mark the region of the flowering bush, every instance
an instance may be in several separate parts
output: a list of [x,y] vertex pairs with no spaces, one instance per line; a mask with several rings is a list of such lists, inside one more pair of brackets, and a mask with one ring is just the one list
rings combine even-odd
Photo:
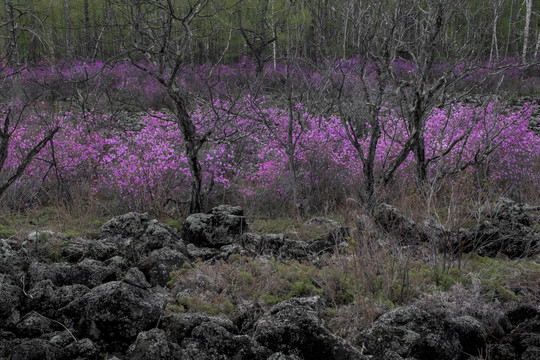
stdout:
[[[227,115],[233,109],[227,109],[227,104],[219,104],[220,111],[210,112],[200,108],[193,112],[194,122],[202,129],[210,124],[220,128],[201,152],[203,182],[214,197],[231,190],[248,197],[262,190],[279,200],[291,194],[291,165],[296,167],[299,190],[305,194],[316,190],[320,181],[339,187],[353,187],[361,178],[362,167],[355,151],[347,140],[337,117],[324,118],[310,115],[299,103],[294,109],[295,119],[290,123],[288,111],[265,104],[263,100],[257,100],[258,108],[254,108],[252,98],[233,105],[243,111],[233,122]],[[54,117],[61,129],[53,141],[27,169],[20,182],[35,185],[42,179],[46,182],[63,182],[65,186],[87,181],[95,194],[112,192],[121,197],[127,206],[134,208],[157,206],[166,198],[185,199],[188,195],[190,174],[183,151],[182,137],[176,123],[165,114],[156,112],[140,116],[140,128],[126,131],[112,116],[67,113]],[[540,154],[540,138],[528,130],[527,124],[533,107],[528,105],[518,112],[501,112],[494,103],[482,109],[459,104],[447,109],[436,109],[426,123],[427,158],[432,160],[430,170],[432,177],[443,171],[450,173],[466,164],[476,165],[475,159],[489,165],[489,178],[498,181],[519,181],[524,177],[533,177],[532,169]],[[8,172],[18,164],[29,147],[31,138],[41,131],[41,117],[30,114],[14,133],[6,166]],[[391,111],[381,122],[388,126],[378,146],[377,166],[381,168],[386,160],[399,150],[400,139],[407,136],[403,121]],[[404,181],[412,176],[413,153],[402,166],[400,175]],[[291,133],[294,144],[292,152],[288,149]]]
[[[329,191],[355,192],[362,183],[362,167],[357,151],[348,140],[340,119],[335,116],[324,117],[312,114],[301,102],[289,110],[267,99],[246,96],[236,101],[213,98],[212,103],[191,108],[191,117],[201,135],[212,129],[211,136],[199,154],[203,172],[203,186],[209,197],[236,196],[251,198],[260,195],[281,201],[289,197],[295,189],[301,196],[320,197]],[[32,146],[32,141],[46,133],[45,123],[59,124],[61,130],[26,170],[18,185],[29,189],[25,198],[19,200],[26,205],[40,187],[60,184],[65,191],[76,185],[85,184],[95,196],[112,195],[121,200],[126,207],[139,210],[162,206],[167,199],[182,201],[188,198],[190,176],[180,129],[168,113],[156,111],[139,114],[134,123],[126,124],[117,114],[103,114],[94,111],[51,114],[43,103],[34,105],[35,111],[25,112],[21,122],[13,130],[8,157],[0,177],[12,172]],[[492,181],[517,183],[527,178],[537,182],[533,169],[540,156],[540,138],[527,128],[534,106],[526,103],[520,111],[505,111],[495,102],[485,107],[457,104],[441,109],[434,109],[427,119],[424,133],[430,178],[437,179],[467,172],[475,172]],[[42,65],[22,71],[21,78],[53,82],[58,77],[72,81],[92,81],[95,87],[130,92],[153,103],[164,96],[160,87],[150,77],[126,63],[112,66],[97,62],[50,66]],[[409,136],[406,124],[397,110],[386,109],[379,119],[383,129],[377,149],[375,171],[382,171]],[[255,66],[247,61],[233,66],[221,66],[215,85],[224,95],[228,88],[224,81],[237,82],[240,72],[249,77]],[[401,166],[398,175],[400,181],[407,181],[413,177],[414,157],[412,152]],[[181,81],[195,91],[203,75],[187,68]],[[404,74],[415,70],[401,61],[394,65]],[[321,74],[304,72],[297,77],[311,77],[315,86]],[[0,127],[8,110],[0,108]],[[353,67],[355,62],[351,60],[343,64]],[[367,147],[370,139],[366,138],[362,146]]]

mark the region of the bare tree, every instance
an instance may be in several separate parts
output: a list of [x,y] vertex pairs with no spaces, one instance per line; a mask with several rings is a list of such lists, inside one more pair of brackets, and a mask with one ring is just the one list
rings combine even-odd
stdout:
[[65,0],[64,7],[65,14],[66,36],[66,57],[68,61],[72,61],[73,51],[72,44],[71,23],[70,3],[69,0]]
[[10,186],[22,176],[25,170],[39,152],[53,139],[54,135],[58,132],[59,128],[58,126],[53,127],[47,131],[46,135],[35,144],[24,156],[21,162],[13,169],[9,169],[5,166],[10,150],[10,141],[15,131],[19,125],[25,111],[19,111],[18,115],[14,116],[12,109],[8,107],[7,111],[0,120],[0,175],[5,175],[0,178],[0,199]]
[[[194,36],[193,24],[215,15],[215,8],[210,0],[198,0],[190,2],[178,2],[170,0],[130,0],[119,2],[118,6],[123,9],[124,22],[120,28],[128,30],[117,37],[122,39],[122,46],[131,64],[148,74],[164,88],[168,97],[164,102],[174,116],[174,120],[181,130],[185,153],[190,171],[190,201],[189,212],[193,213],[201,211],[202,181],[202,171],[199,159],[199,151],[208,140],[214,129],[210,127],[199,132],[190,114],[194,100],[187,88],[180,86],[179,77],[187,64],[191,63],[192,43]],[[206,99],[206,105],[212,101]]]
[[84,0],[83,4],[84,22],[84,52],[85,56],[90,56],[91,50],[91,39],[90,20],[89,5],[88,0]]
[[504,5],[504,0],[491,0],[491,4],[493,7],[493,18],[492,37],[490,49],[490,54],[489,58],[490,62],[495,58],[499,58],[499,51],[497,33],[497,24],[499,20],[501,13],[502,6]]
[[17,36],[17,20],[14,7],[13,0],[5,0],[5,4],[7,16],[7,23],[2,25],[8,25],[9,39],[9,47],[7,56],[11,59],[11,61],[18,65],[20,58],[18,49]]
[[[41,151],[53,138],[59,130],[58,126],[50,126],[43,124],[49,127],[41,139],[37,139],[28,151],[22,157],[21,161],[13,168],[6,165],[10,151],[14,150],[11,145],[14,135],[19,127],[25,120],[25,109],[37,100],[36,98],[29,99],[25,97],[18,98],[16,92],[10,91],[7,98],[2,98],[3,103],[0,107],[0,200],[12,184],[21,177],[26,169],[34,159]],[[20,61],[19,57],[17,39],[17,30],[15,10],[12,0],[6,0],[5,2],[8,18],[7,22],[0,24],[0,29],[6,25],[10,35],[8,51],[2,59],[7,64],[13,64],[18,65]],[[3,85],[8,84],[12,90],[19,85],[16,83],[20,80],[18,72],[7,71],[7,65],[0,68],[0,75]],[[19,103],[23,105],[9,105]]]
[[[270,35],[264,32],[259,32],[249,29],[244,26],[242,18],[242,14],[240,10],[238,10],[237,15],[238,23],[238,27],[243,38],[247,46],[254,57],[257,64],[256,68],[256,72],[259,76],[262,73],[265,63],[268,59],[265,53],[266,48],[271,44],[275,44],[277,39],[274,28]],[[264,10],[266,13],[267,9]]]
[[[415,177],[420,189],[428,178],[428,166],[431,160],[426,157],[425,131],[426,121],[434,107],[442,107],[449,101],[448,96],[460,97],[457,91],[463,79],[473,73],[479,66],[485,37],[489,28],[480,22],[476,12],[468,6],[468,1],[451,2],[440,0],[421,1],[417,0],[398,0],[390,7],[386,1],[360,1],[347,8],[344,15],[350,14],[350,25],[359,36],[357,52],[358,56],[357,63],[346,62],[336,68],[341,75],[334,82],[333,109],[337,109],[349,140],[356,150],[363,165],[364,188],[363,193],[364,201],[368,208],[373,208],[376,192],[380,185],[389,184],[396,172],[412,152],[415,159]],[[387,121],[390,109],[398,110],[393,114],[402,121],[401,127],[406,131],[398,138]],[[380,142],[385,136],[397,152],[387,152],[376,162]],[[473,84],[461,92],[462,96],[477,85]]]

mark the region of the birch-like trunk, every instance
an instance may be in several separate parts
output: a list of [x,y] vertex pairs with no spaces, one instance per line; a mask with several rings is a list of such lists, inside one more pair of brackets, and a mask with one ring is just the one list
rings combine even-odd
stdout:
[[499,4],[495,4],[494,7],[494,15],[492,33],[492,38],[490,50],[490,63],[492,62],[494,54],[497,59],[499,56],[498,42],[497,35],[497,24],[499,16]]
[[523,34],[524,39],[523,44],[522,57],[523,61],[525,61],[527,54],[528,50],[528,46],[530,29],[530,23],[532,11],[532,0],[525,0],[526,12],[524,31],[524,36]]
[[536,60],[540,47],[540,31],[537,31],[537,37],[536,44],[535,48],[534,57]]

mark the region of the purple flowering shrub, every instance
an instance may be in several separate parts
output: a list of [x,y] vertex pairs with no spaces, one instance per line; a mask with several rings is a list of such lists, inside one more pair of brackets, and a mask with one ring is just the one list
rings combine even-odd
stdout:
[[[204,188],[209,191],[208,196],[218,198],[226,194],[248,198],[261,194],[283,202],[291,193],[291,155],[294,159],[301,193],[315,195],[326,188],[355,190],[361,179],[362,166],[337,117],[312,116],[300,103],[294,108],[295,120],[290,123],[288,110],[271,106],[262,99],[247,99],[233,104],[215,103],[216,112],[200,107],[191,113],[200,131],[210,126],[215,127],[214,135],[200,152]],[[17,185],[29,188],[28,194],[33,194],[41,187],[52,187],[59,182],[68,189],[85,182],[93,195],[114,194],[127,208],[141,210],[163,206],[166,199],[185,200],[189,193],[189,171],[183,149],[181,134],[175,122],[164,113],[154,112],[140,116],[138,128],[127,130],[113,117],[107,115],[79,114],[67,112],[53,118],[62,127],[55,138],[29,166]],[[533,106],[526,104],[520,111],[504,112],[493,103],[484,108],[458,104],[446,109],[435,109],[426,122],[427,157],[430,161],[430,175],[461,173],[453,170],[477,171],[475,160],[490,169],[486,174],[491,180],[501,182],[518,182],[525,178],[534,178],[533,169],[540,156],[540,138],[527,129]],[[377,150],[377,168],[382,169],[387,161],[398,152],[408,130],[396,112],[390,111],[379,120],[386,126]],[[20,162],[31,141],[40,131],[45,113],[29,113],[13,134],[6,165],[7,173]],[[414,153],[403,163],[399,176],[400,181],[407,181],[413,177]],[[290,124],[295,145],[292,154],[286,147]],[[24,198],[20,201],[27,205],[32,199]]]
[[[268,199],[281,203],[290,197],[294,186],[301,196],[316,199],[357,194],[362,182],[362,165],[357,151],[348,140],[341,120],[336,116],[322,116],[311,113],[307,105],[300,103],[289,109],[273,100],[241,94],[234,101],[230,99],[231,89],[242,89],[242,85],[255,78],[255,64],[247,59],[235,65],[187,67],[178,80],[180,86],[201,96],[212,94],[208,103],[190,108],[192,119],[201,135],[212,129],[210,137],[199,153],[203,174],[203,187],[208,199]],[[51,189],[67,193],[83,187],[94,197],[114,197],[126,208],[139,210],[158,209],[169,199],[179,202],[186,201],[189,195],[190,174],[179,127],[167,112],[155,110],[137,114],[136,124],[124,124],[118,113],[94,110],[90,105],[82,111],[59,111],[52,113],[45,103],[37,103],[20,118],[10,140],[8,156],[0,177],[7,177],[22,160],[36,138],[42,137],[48,127],[43,124],[58,124],[61,130],[33,161],[15,186],[17,206],[28,206],[40,191]],[[494,102],[484,107],[467,104],[455,104],[442,109],[434,109],[426,121],[425,134],[429,178],[437,180],[474,174],[499,184],[538,181],[534,173],[540,157],[540,138],[529,130],[528,124],[535,106],[527,103],[519,111],[507,111]],[[77,62],[69,65],[62,63],[55,65],[42,64],[22,70],[18,77],[22,84],[38,83],[57,89],[59,98],[80,94],[81,89],[97,94],[98,101],[89,104],[95,106],[108,98],[102,94],[117,94],[137,100],[148,108],[160,109],[166,96],[162,87],[148,75],[129,63]],[[377,149],[375,171],[384,171],[409,136],[406,123],[397,109],[381,109],[379,119],[383,130]],[[281,63],[275,72],[270,63],[265,69],[265,84],[279,84],[289,70],[288,80],[316,87],[329,75],[297,68],[287,69]],[[397,181],[406,183],[414,178],[414,156],[412,152],[397,172]],[[404,60],[394,63],[395,73],[406,78],[416,69]],[[350,59],[339,63],[339,76],[349,71],[352,76],[359,60]],[[0,109],[0,127],[5,120],[7,107]],[[367,148],[370,138],[365,138],[362,145]],[[14,80],[8,76],[5,85]]]

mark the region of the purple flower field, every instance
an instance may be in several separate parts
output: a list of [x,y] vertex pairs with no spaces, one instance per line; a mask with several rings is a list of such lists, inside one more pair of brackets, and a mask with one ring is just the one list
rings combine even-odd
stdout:
[[[13,103],[0,107],[0,126],[4,125],[8,115],[18,114],[16,123],[12,122],[8,153],[0,177],[10,177],[34,145],[54,125],[60,130],[27,167],[5,198],[18,200],[11,206],[20,207],[34,206],[39,191],[57,189],[60,198],[83,188],[90,197],[116,198],[126,210],[150,210],[162,208],[168,199],[180,203],[189,197],[190,173],[183,147],[183,136],[172,115],[156,106],[165,95],[159,83],[128,63],[109,65],[100,62],[82,63],[52,65],[39,65],[10,76],[27,85],[64,83],[74,87],[83,82],[92,91],[93,103],[89,101],[86,109],[56,110],[53,114],[45,101]],[[208,200],[233,199],[243,203],[266,199],[270,201],[290,201],[294,190],[308,199],[330,195],[336,197],[353,194],[361,188],[363,167],[358,151],[349,140],[346,123],[337,115],[317,113],[304,103],[285,104],[268,95],[255,97],[247,93],[231,100],[230,91],[232,85],[254,76],[254,65],[247,60],[234,66],[223,66],[218,69],[207,67],[185,70],[178,82],[193,92],[204,90],[203,79],[212,79],[214,93],[208,102],[195,104],[189,112],[199,135],[210,134],[199,153],[202,172],[202,185]],[[455,181],[472,175],[502,187],[523,182],[537,184],[535,173],[540,157],[540,137],[529,129],[529,122],[536,105],[525,103],[519,110],[508,110],[500,103],[492,101],[484,105],[457,103],[441,108],[434,108],[425,121],[425,151],[430,179]],[[380,108],[381,137],[376,147],[375,173],[385,171],[399,153],[411,132],[399,109],[389,106]],[[107,90],[149,104],[146,112],[137,110],[128,122],[118,114],[104,112]],[[291,74],[281,67],[275,71],[268,69],[265,79],[269,84],[279,83],[280,77],[291,76],[315,88],[321,85],[329,76],[304,70]],[[394,182],[414,186],[414,153],[410,152],[397,171]],[[402,61],[394,65],[404,74],[415,70]],[[358,141],[366,152],[371,138],[367,135]],[[339,70],[354,68],[354,64],[343,62]],[[219,75],[207,76],[211,71],[218,71]]]

